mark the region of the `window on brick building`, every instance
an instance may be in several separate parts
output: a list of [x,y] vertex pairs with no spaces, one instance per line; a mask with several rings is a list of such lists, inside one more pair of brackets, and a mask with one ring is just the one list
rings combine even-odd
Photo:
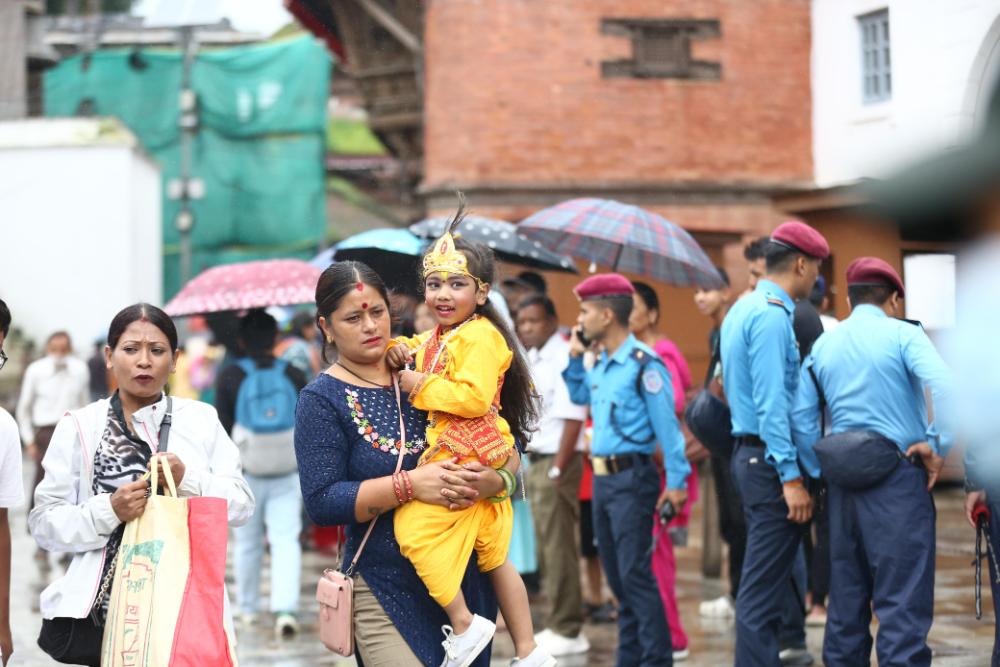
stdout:
[[691,42],[695,40],[716,39],[721,36],[720,22],[716,20],[607,18],[602,20],[602,31],[606,34],[629,38],[632,43],[632,57],[628,59],[602,62],[602,75],[606,78],[663,78],[709,80],[721,80],[721,64],[697,59],[693,56]]
[[862,101],[867,104],[881,102],[891,99],[892,86],[890,36],[889,27],[889,14],[887,9],[858,17],[861,40],[862,62]]

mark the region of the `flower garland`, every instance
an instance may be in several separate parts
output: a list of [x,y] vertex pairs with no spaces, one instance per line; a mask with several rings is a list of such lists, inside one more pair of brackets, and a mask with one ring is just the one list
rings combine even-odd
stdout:
[[[358,391],[350,388],[345,388],[345,397],[352,419],[357,427],[357,432],[374,448],[395,456],[399,454],[399,448],[402,444],[400,440],[395,439],[379,434],[366,416],[360,401]],[[421,437],[410,441],[405,448],[405,454],[416,454],[422,452],[426,447],[426,441]]]

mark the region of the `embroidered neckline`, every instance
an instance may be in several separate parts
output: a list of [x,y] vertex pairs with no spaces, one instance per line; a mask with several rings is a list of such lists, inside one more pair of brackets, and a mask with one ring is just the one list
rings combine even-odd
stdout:
[[[373,448],[398,457],[399,449],[402,444],[400,440],[380,435],[367,417],[360,401],[358,391],[345,386],[345,399],[352,419],[357,428],[357,433],[363,437]],[[410,440],[406,445],[404,454],[416,454],[422,452],[426,447],[426,440],[422,437]]]

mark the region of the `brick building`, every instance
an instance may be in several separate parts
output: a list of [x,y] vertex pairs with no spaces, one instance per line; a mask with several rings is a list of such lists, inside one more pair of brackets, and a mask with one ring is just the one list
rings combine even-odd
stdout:
[[[333,2],[294,0],[345,45],[348,71],[356,73],[366,95],[373,126],[388,146],[403,145],[414,166],[414,185],[430,213],[447,212],[454,204],[454,190],[463,189],[476,213],[517,221],[540,208],[580,195],[612,198],[652,209],[691,231],[713,259],[728,268],[739,290],[746,279],[741,246],[785,219],[771,204],[772,194],[808,188],[813,175],[810,90],[810,0],[476,0],[428,0],[419,15],[409,1]],[[692,290],[663,287],[664,332],[676,340],[696,368],[708,359],[705,338],[709,325],[692,306]],[[569,290],[576,277],[548,276],[563,320],[574,318],[577,306]],[[422,132],[423,142],[402,141]]]

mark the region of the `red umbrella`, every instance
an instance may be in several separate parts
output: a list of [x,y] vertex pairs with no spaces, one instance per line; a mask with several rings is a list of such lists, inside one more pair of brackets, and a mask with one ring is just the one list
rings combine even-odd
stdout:
[[304,261],[287,259],[244,262],[217,266],[206,270],[187,283],[164,309],[170,316],[180,316],[301,304],[313,302],[316,286],[322,271]]

